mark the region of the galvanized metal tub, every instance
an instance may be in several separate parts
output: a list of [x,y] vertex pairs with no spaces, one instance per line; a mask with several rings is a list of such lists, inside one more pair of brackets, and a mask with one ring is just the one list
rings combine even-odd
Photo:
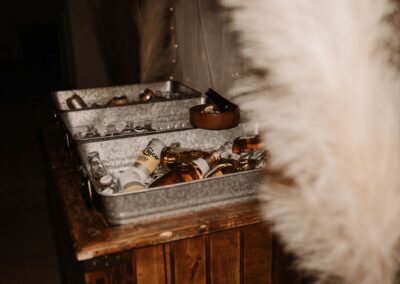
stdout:
[[58,111],[71,111],[67,105],[66,100],[75,94],[79,95],[89,106],[95,103],[103,105],[107,103],[112,98],[116,96],[126,96],[130,102],[139,100],[139,95],[144,89],[157,90],[164,92],[179,93],[187,97],[194,96],[200,96],[199,92],[176,81],[165,81],[161,82],[128,85],[97,88],[82,89],[57,91],[51,94],[55,106]]
[[[100,136],[110,135],[108,132],[109,126],[115,126],[115,131],[111,134],[114,136],[128,136],[143,135],[134,131],[122,132],[128,124],[134,127],[139,126],[151,125],[151,131],[156,132],[160,132],[172,129],[184,129],[191,128],[189,120],[189,110],[192,106],[204,103],[205,99],[200,93],[175,81],[166,81],[156,83],[131,85],[115,87],[100,88],[76,90],[60,91],[53,93],[52,97],[60,116],[70,135],[73,140],[92,140],[98,138],[87,136],[88,129],[95,128]],[[117,95],[125,95],[131,101],[137,101],[137,102],[122,106],[105,106],[74,110],[69,110],[65,101],[74,94],[78,94],[89,105],[92,103],[99,103],[103,105],[109,100]],[[138,102],[140,92],[147,88],[168,93],[179,94],[179,96],[170,99],[154,101],[143,103]]]
[[110,196],[97,191],[101,203],[101,207],[108,222],[113,225],[136,223],[147,220],[152,220],[169,216],[186,213],[195,212],[202,210],[256,199],[257,191],[263,180],[262,170],[254,170],[217,177],[209,178],[202,180],[194,181],[156,188],[145,189],[134,193],[124,193]]
[[[130,193],[121,193],[110,195],[105,194],[92,182],[105,217],[109,223],[115,225],[133,223],[189,212],[240,202],[256,198],[257,191],[263,179],[262,170],[254,170],[217,177],[156,188],[149,188]],[[227,141],[231,141],[238,136],[250,131],[247,125],[242,124],[233,129],[216,131],[197,129],[184,130],[153,134],[144,136],[112,139],[99,139],[95,141],[80,141],[77,146],[85,170],[90,177],[89,165],[86,159],[88,153],[95,151],[99,152],[101,158],[107,162],[110,172],[114,174],[125,169],[134,162],[138,154],[148,143],[153,138],[158,138],[168,145],[174,142],[180,142],[182,147],[205,149],[216,149]]]

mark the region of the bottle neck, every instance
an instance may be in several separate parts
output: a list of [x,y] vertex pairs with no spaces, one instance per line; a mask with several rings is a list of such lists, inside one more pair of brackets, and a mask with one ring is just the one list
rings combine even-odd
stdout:
[[198,158],[207,156],[209,153],[199,150],[195,149],[183,148],[174,146],[170,146],[165,148],[164,148],[161,154],[161,164],[165,166],[166,165],[172,165],[178,163],[189,163],[194,160]]
[[212,151],[209,155],[203,158],[199,158],[193,161],[193,164],[195,164],[201,172],[203,176],[208,172],[210,171],[210,170],[214,165],[220,158],[219,152],[217,151]]

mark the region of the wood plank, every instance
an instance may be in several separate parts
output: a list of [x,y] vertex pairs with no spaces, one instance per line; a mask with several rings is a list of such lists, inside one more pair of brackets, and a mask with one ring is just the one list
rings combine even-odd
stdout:
[[216,233],[210,235],[210,278],[212,284],[220,284],[218,283],[231,284],[240,283],[240,228]]
[[171,244],[174,261],[174,268],[175,284],[184,284],[188,283],[195,284],[206,284],[206,251],[205,240],[204,236],[188,239],[178,241]]
[[137,284],[156,284],[167,283],[166,278],[164,256],[164,249],[162,245],[159,245],[150,247],[137,249],[135,251],[136,274]]
[[165,266],[166,280],[166,284],[174,284],[175,282],[175,275],[173,270],[174,266],[174,259],[172,251],[171,244],[170,243],[166,243],[163,247],[164,247],[164,256]]
[[101,259],[97,259],[88,261],[87,260],[84,266],[90,271],[84,274],[85,283],[90,284],[111,284],[115,283],[124,284],[136,284],[136,277],[134,269],[134,261],[131,250],[128,252],[124,252],[116,255],[110,256],[101,257]]
[[[78,260],[83,260],[92,258],[96,256],[117,252],[123,250],[128,250],[137,247],[141,247],[150,246],[211,233],[261,222],[262,218],[258,208],[259,203],[255,201],[238,204],[175,216],[152,221],[144,222],[140,224],[129,224],[121,226],[111,226],[100,230],[99,234],[77,247],[77,256]],[[81,217],[71,223],[76,226],[79,224],[86,225],[82,222],[90,222],[90,220],[81,220]]]
[[242,258],[243,264],[243,273],[242,278],[244,283],[249,284],[263,283],[268,284],[272,283],[272,237],[269,226],[265,224],[260,224],[249,226],[242,228],[243,246],[242,250],[243,254]]
[[86,284],[105,284],[109,283],[108,280],[108,271],[102,270],[104,271],[98,271],[87,273],[85,274],[84,279]]
[[133,278],[122,269],[118,268],[110,268],[108,269],[104,269],[104,270],[87,273],[85,275],[85,283],[88,284],[112,284],[116,283],[121,284],[135,284],[135,282]]

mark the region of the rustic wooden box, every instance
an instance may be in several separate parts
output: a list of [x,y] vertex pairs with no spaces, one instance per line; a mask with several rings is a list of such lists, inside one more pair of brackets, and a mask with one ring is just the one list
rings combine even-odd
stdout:
[[90,206],[83,193],[81,172],[77,168],[78,163],[63,145],[63,135],[58,123],[44,118],[43,126],[48,165],[49,196],[59,247],[65,283],[136,283],[140,284],[177,283],[296,283],[293,273],[288,271],[285,257],[270,232],[268,224],[264,222],[259,211],[257,201],[220,207],[143,223],[117,226],[110,226],[96,208]]

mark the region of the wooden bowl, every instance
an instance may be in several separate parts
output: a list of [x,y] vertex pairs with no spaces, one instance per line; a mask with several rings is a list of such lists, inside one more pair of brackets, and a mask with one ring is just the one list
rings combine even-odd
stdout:
[[191,108],[190,109],[190,121],[192,125],[196,128],[215,130],[227,129],[232,128],[238,125],[240,121],[240,112],[238,106],[231,111],[218,113],[205,113],[204,110],[210,104],[204,104],[202,105],[197,105]]

